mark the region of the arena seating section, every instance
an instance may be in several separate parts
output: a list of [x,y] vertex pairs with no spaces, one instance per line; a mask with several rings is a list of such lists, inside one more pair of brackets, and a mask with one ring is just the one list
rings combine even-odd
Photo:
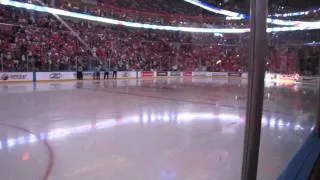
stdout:
[[[249,34],[216,36],[212,34],[175,32],[156,30],[147,30],[108,25],[66,18],[62,18],[74,30],[74,34],[60,23],[56,18],[49,14],[36,12],[0,5],[0,49],[1,67],[3,71],[68,71],[75,70],[77,65],[82,64],[86,70],[91,70],[99,64],[111,63],[118,66],[120,70],[146,70],[167,71],[171,70],[188,71],[229,71],[233,72],[246,71],[247,67],[248,51],[247,43]],[[227,21],[221,16],[213,16],[199,8],[186,4],[181,1],[157,0],[153,4],[145,0],[133,1],[125,0],[119,1],[109,0],[97,5],[89,6],[84,10],[65,4],[59,8],[122,20],[167,25],[178,25],[198,27],[248,27],[248,22],[234,21]],[[305,33],[299,32],[295,33],[277,34],[276,39],[274,34],[270,34],[270,40],[269,56],[267,66],[268,70],[290,73],[296,72],[297,51],[312,52],[313,57],[319,54],[319,48],[303,46],[284,45],[276,48],[273,44],[288,44],[288,39],[290,44],[301,44],[305,39]],[[78,35],[88,46],[83,45],[77,38]],[[292,35],[296,38],[287,38]],[[232,9],[239,9],[237,6]]]

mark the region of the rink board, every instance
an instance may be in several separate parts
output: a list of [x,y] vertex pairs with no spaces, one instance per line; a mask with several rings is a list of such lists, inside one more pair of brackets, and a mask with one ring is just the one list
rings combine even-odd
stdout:
[[[248,79],[248,73],[236,72],[206,72],[198,71],[194,72],[188,71],[118,71],[117,74],[117,79],[142,79],[165,78],[177,78],[182,77],[189,78],[187,77],[198,78],[235,78]],[[71,81],[76,80],[76,72],[2,72],[0,75],[0,83],[15,82],[34,82],[67,81]],[[296,74],[291,74],[265,73],[265,81],[288,82],[313,82],[317,82],[319,78],[315,77],[306,77],[300,76]],[[83,80],[93,80],[94,75],[95,73],[91,71],[84,71],[83,74]],[[100,72],[100,79],[104,79],[104,72]],[[109,74],[109,79],[112,79],[112,70]]]

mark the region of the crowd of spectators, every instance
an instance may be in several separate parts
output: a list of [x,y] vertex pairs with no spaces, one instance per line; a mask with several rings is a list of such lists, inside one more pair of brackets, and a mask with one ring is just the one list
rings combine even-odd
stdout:
[[[240,68],[240,48],[232,44],[233,37],[231,37],[229,41],[227,37],[219,37],[212,34],[199,34],[149,30],[145,30],[113,26],[106,26],[99,24],[93,24],[89,22],[64,19],[69,26],[75,31],[76,37],[55,18],[50,15],[43,13],[39,13],[5,6],[1,6],[1,34],[5,38],[1,38],[1,52],[4,69],[11,69],[18,71],[25,69],[37,68],[39,70],[46,70],[50,67],[53,70],[71,70],[77,64],[84,64],[85,68],[90,68],[98,63],[107,63],[116,64],[123,70],[189,70],[202,69],[206,67],[209,69],[236,71]],[[219,66],[215,67],[218,60],[223,60]],[[82,44],[78,39],[79,38],[84,41],[86,45]],[[231,42],[231,44],[222,44]]]
[[[189,33],[139,29],[118,26],[104,25],[96,23],[79,20],[63,18],[67,25],[71,27],[72,31],[66,27],[54,17],[47,14],[0,5],[0,61],[2,71],[67,71],[76,70],[79,65],[83,66],[85,70],[93,70],[98,64],[107,67],[117,66],[119,70],[151,70],[164,71],[168,70],[193,71],[230,71],[235,72],[246,71],[247,67],[248,51],[246,45],[247,35],[217,35],[201,33]],[[293,51],[288,49],[281,52],[278,47],[273,47],[269,54],[269,58],[267,66],[268,70],[290,72],[296,71],[295,64],[297,57]],[[281,59],[286,59],[286,65],[279,63]]]

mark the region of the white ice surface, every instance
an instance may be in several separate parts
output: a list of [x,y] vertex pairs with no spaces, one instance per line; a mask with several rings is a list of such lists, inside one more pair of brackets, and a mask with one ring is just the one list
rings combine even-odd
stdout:
[[[167,80],[124,80],[100,82],[87,81],[77,82],[25,84],[0,84],[0,172],[2,180],[43,180],[47,172],[50,180],[236,180],[240,179],[242,158],[246,96],[246,80],[234,79],[171,79]],[[271,180],[276,178],[309,135],[314,124],[316,104],[315,99],[316,85],[281,85],[269,84],[265,91],[265,98],[258,180]]]

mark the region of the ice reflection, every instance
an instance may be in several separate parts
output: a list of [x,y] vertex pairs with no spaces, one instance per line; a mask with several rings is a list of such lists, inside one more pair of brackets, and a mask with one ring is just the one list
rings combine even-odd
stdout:
[[[227,113],[215,114],[211,112],[183,112],[179,113],[168,113],[158,114],[142,113],[139,115],[129,116],[121,120],[111,119],[97,120],[96,123],[85,124],[73,127],[65,128],[60,128],[54,129],[48,132],[43,132],[36,135],[32,134],[15,138],[9,138],[3,141],[0,141],[0,150],[7,148],[12,148],[19,145],[35,143],[41,140],[56,140],[68,137],[68,136],[78,134],[101,130],[111,128],[118,126],[138,124],[143,125],[157,123],[166,123],[185,124],[194,122],[205,121],[217,121],[223,125],[227,125],[231,123],[240,124],[244,124],[244,118],[237,114]],[[271,129],[276,129],[280,131],[289,130],[300,131],[304,130],[311,131],[313,130],[314,126],[306,124],[301,124],[298,122],[286,121],[280,118],[272,117],[268,118],[263,115],[262,122],[262,126]],[[237,132],[234,130],[230,129],[226,132],[236,134]]]

